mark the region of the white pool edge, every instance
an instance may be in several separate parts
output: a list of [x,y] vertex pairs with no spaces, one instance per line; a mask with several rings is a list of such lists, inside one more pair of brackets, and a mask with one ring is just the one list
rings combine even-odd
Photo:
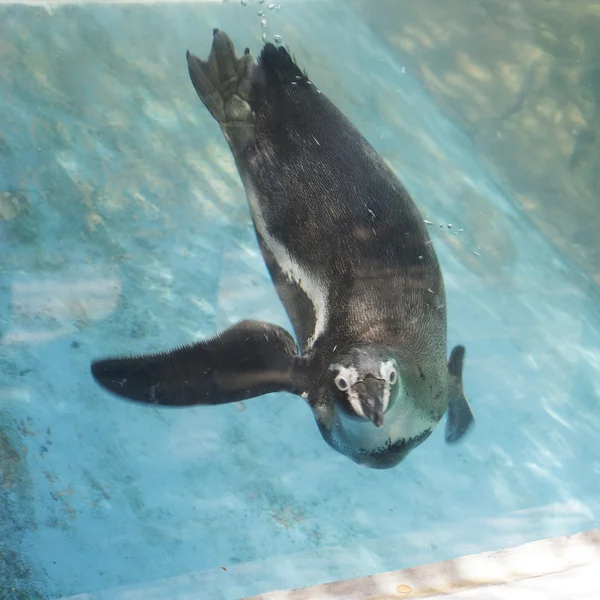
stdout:
[[243,600],[330,600],[339,598],[346,600],[391,600],[400,598],[413,599],[437,598],[450,596],[454,599],[465,598],[501,598],[534,597],[531,587],[523,589],[522,583],[535,578],[537,591],[543,594],[540,598],[564,598],[564,586],[573,591],[568,597],[579,598],[591,593],[590,598],[600,598],[600,528],[568,536],[545,539],[498,551],[460,557],[455,559],[402,570],[293,590],[277,591],[250,597]]

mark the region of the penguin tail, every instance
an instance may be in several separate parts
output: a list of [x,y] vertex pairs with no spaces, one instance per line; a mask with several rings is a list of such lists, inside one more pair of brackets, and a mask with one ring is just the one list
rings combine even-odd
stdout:
[[214,28],[212,47],[208,58],[205,62],[187,50],[186,55],[190,79],[199,98],[220,125],[235,154],[242,150],[254,140],[254,116],[249,103],[249,98],[253,84],[253,73],[256,66],[248,48],[241,58],[237,58],[233,43],[226,33]]
[[448,368],[450,379],[450,383],[448,412],[445,429],[445,439],[447,443],[452,444],[457,442],[464,436],[474,423],[474,417],[463,391],[462,379],[462,375],[465,352],[465,347],[461,345],[453,347],[448,363]]
[[301,85],[308,82],[308,78],[305,72],[300,69],[285,47],[281,46],[277,47],[270,42],[265,44],[258,60],[258,67],[260,75],[266,79],[266,83],[270,86],[277,85],[284,85],[292,82],[297,85]]
[[230,403],[274,392],[283,391],[300,394],[306,391],[305,362],[298,354],[298,348],[290,334],[281,327],[262,322],[246,320],[230,327],[214,338],[167,352],[133,357],[109,358],[93,361],[91,365],[91,373],[96,382],[106,390],[120,397],[142,403],[170,406],[214,405]]

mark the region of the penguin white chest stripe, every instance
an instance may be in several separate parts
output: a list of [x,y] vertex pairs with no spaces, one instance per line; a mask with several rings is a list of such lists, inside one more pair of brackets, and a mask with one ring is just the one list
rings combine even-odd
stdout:
[[329,314],[328,299],[328,286],[312,274],[295,258],[289,253],[285,246],[270,234],[261,208],[261,202],[250,181],[246,180],[244,183],[255,226],[269,250],[273,255],[281,271],[304,291],[312,304],[315,316],[315,328],[307,343],[307,349],[311,348],[320,335],[325,331]]

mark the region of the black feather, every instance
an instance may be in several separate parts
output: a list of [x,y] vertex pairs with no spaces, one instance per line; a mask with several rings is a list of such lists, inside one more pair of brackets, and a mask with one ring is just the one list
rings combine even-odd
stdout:
[[287,331],[277,326],[256,321],[243,321],[211,338],[195,344],[182,346],[170,351],[138,356],[109,358],[93,361],[91,367],[92,376],[104,388],[121,397],[140,402],[172,406],[207,405],[224,404],[279,391],[302,394],[306,386],[302,367],[305,361],[299,357],[297,345]]
[[268,41],[263,48],[258,60],[258,67],[264,74],[269,85],[277,84],[282,85],[288,83],[294,82],[298,84],[308,82],[308,77],[305,71],[302,71],[290,55],[287,49],[281,46],[277,47]]

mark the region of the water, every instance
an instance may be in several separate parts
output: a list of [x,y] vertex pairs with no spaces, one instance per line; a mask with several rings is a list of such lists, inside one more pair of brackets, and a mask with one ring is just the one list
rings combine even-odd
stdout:
[[[556,203],[526,202],[565,180],[540,180],[538,167],[549,153],[544,143],[532,154],[528,197],[522,180],[506,167],[510,161],[468,124],[478,98],[486,101],[485,91],[453,97],[407,44],[411,36],[393,37],[393,22],[415,33],[417,18],[405,2],[407,26],[397,5],[340,2],[283,2],[261,27],[258,2],[239,2],[158,5],[0,6],[0,500],[0,598],[240,598],[246,595],[397,569],[594,527],[599,515],[600,325],[595,273],[586,259],[594,249],[559,226]],[[215,25],[227,31],[237,45],[258,54],[263,36],[280,35],[318,87],[345,112],[401,177],[428,221],[445,277],[448,298],[449,344],[464,343],[468,349],[463,382],[478,423],[460,446],[446,448],[441,427],[397,469],[379,472],[358,467],[323,444],[308,408],[299,397],[280,394],[228,406],[171,411],[130,405],[102,392],[89,376],[89,360],[107,354],[153,351],[208,336],[243,318],[263,319],[290,327],[259,254],[242,188],[222,133],[195,96],[187,75],[185,50],[206,56]],[[569,213],[585,231],[584,211],[572,203]]]

